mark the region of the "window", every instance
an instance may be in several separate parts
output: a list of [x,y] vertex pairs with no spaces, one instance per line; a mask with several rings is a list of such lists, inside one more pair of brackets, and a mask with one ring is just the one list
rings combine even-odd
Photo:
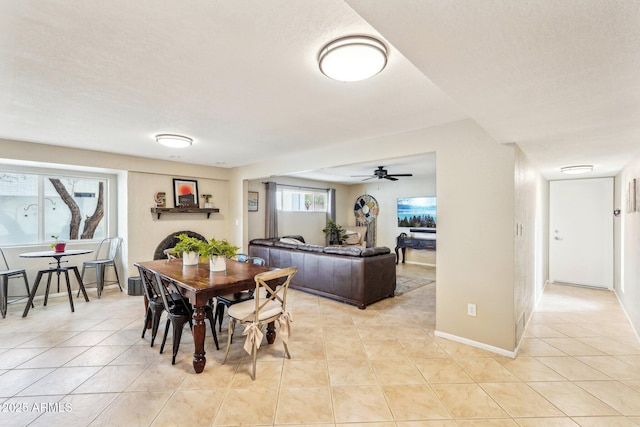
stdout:
[[52,235],[64,240],[99,239],[107,237],[107,187],[109,182],[108,178],[91,178],[76,176],[61,176],[5,171],[0,173],[0,245],[35,244],[53,241]]
[[298,189],[278,189],[277,194],[277,202],[278,210],[286,211],[309,212],[326,212],[327,208],[327,192],[325,191]]

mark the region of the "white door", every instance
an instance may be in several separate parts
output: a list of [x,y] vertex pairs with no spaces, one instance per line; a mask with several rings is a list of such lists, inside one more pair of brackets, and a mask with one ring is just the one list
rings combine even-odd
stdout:
[[613,289],[613,193],[614,189],[613,178],[550,181],[549,256],[549,281],[592,286]]

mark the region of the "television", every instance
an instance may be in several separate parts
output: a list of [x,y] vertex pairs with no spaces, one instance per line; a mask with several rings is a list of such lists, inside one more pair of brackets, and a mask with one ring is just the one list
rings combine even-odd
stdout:
[[408,197],[397,199],[397,211],[398,227],[431,228],[436,228],[436,197]]

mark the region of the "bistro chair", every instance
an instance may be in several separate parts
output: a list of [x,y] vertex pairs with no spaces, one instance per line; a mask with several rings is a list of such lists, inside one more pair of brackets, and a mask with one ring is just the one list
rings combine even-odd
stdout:
[[[99,299],[105,284],[110,284],[117,283],[122,293],[122,288],[120,282],[116,265],[116,257],[121,246],[123,238],[119,237],[110,237],[102,240],[98,249],[94,260],[84,261],[81,276],[85,285],[95,283],[97,288],[97,294]],[[95,282],[84,282],[85,270],[95,268],[96,280]],[[114,281],[105,282],[105,273],[107,267],[112,267],[114,271],[116,280]]]
[[[219,332],[223,331],[221,330],[224,314],[224,309],[238,303],[253,299],[254,288],[249,290],[238,292],[231,294],[227,294],[216,297],[216,307],[214,321],[214,327],[217,321],[219,325]],[[236,259],[240,262],[246,262],[261,266],[264,266],[266,263],[264,259],[259,257],[250,257],[244,254],[239,254]]]
[[[193,327],[193,307],[180,293],[174,283],[161,277],[158,273],[154,273],[155,281],[158,286],[165,311],[167,312],[167,320],[164,335],[160,349],[160,353],[163,353],[170,325],[173,327],[173,345],[172,364],[175,364],[175,360],[178,352],[181,338],[185,323],[189,323],[191,331]],[[214,324],[213,308],[209,305],[205,305],[205,318],[209,320],[216,348],[219,350],[219,345]]]
[[134,264],[137,266],[142,283],[147,305],[145,318],[141,338],[144,338],[149,322],[151,322],[151,341],[150,346],[153,347],[162,314],[165,308],[159,289],[156,283],[156,279],[153,272],[137,264]]
[[[17,296],[10,302],[12,303],[24,298],[29,298],[30,291],[26,271],[25,269],[11,269],[8,264],[4,253],[0,247],[1,262],[0,267],[0,276],[1,280],[0,285],[0,310],[3,318],[6,318],[8,299],[8,289],[9,279],[14,278],[23,277],[27,294],[24,296]],[[30,304],[33,308],[33,303]]]
[[257,353],[262,341],[263,335],[262,329],[265,324],[278,320],[280,327],[280,334],[287,358],[291,358],[287,344],[291,331],[291,315],[287,310],[286,303],[289,284],[297,271],[297,266],[264,272],[256,275],[255,280],[256,285],[254,293],[254,300],[246,301],[230,306],[228,310],[229,322],[228,342],[223,364],[226,362],[228,356],[235,324],[245,324],[245,329],[243,334],[247,336],[244,346],[245,351],[253,355],[253,364],[251,378],[255,381]]

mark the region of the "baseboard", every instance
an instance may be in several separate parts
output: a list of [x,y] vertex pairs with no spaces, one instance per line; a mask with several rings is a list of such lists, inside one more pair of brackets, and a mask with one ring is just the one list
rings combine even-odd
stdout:
[[447,339],[456,342],[467,345],[497,354],[514,359],[515,359],[517,355],[517,351],[510,351],[483,343],[475,341],[465,338],[443,332],[435,330],[434,335],[438,337]]
[[408,264],[424,266],[432,267],[436,267],[436,264],[425,263],[413,261],[406,261],[406,262],[398,264],[399,265],[404,264]]
[[635,327],[633,322],[620,298],[616,289],[614,289],[614,293],[619,303],[619,304],[623,311],[637,339],[640,341],[640,336],[637,329]]

